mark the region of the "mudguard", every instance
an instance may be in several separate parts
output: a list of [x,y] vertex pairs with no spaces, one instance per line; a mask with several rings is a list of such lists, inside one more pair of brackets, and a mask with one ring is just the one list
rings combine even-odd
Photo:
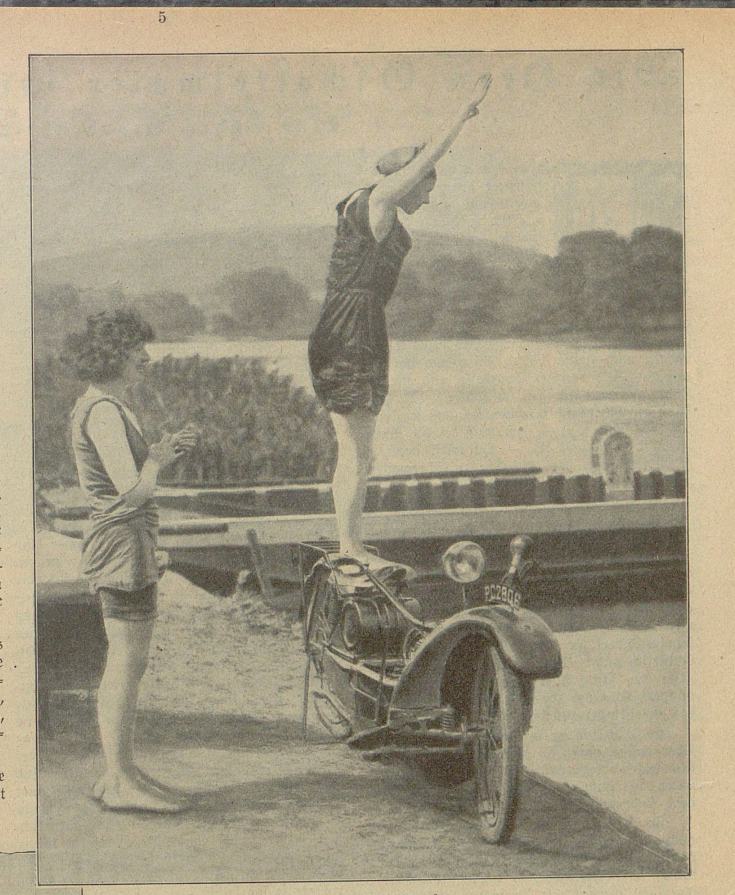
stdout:
[[454,615],[436,627],[422,642],[418,651],[406,666],[395,686],[390,708],[395,709],[440,705],[442,680],[447,663],[454,649],[465,637],[480,635],[497,645],[510,666],[528,679],[545,679],[559,677],[562,672],[562,661],[559,645],[551,629],[534,613],[523,608],[515,609],[502,605],[491,604],[468,609]]

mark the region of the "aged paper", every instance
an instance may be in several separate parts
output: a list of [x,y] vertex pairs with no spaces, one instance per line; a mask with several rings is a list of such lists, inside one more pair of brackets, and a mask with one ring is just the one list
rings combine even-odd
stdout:
[[[39,883],[58,891],[113,892],[320,891],[394,893],[515,892],[730,892],[732,888],[731,659],[728,636],[732,619],[726,537],[731,522],[729,413],[732,319],[729,297],[733,243],[731,153],[735,64],[732,60],[733,17],[723,10],[254,10],[151,9],[86,10],[4,9],[0,12],[0,102],[3,358],[0,512],[0,597],[0,718],[0,890],[23,895]],[[389,871],[351,870],[348,862],[319,855],[304,855],[302,872],[225,882],[214,870],[218,850],[247,853],[249,831],[232,823],[218,827],[216,811],[203,815],[196,867],[167,862],[167,883],[123,885],[105,865],[55,874],[53,847],[66,851],[57,818],[38,810],[36,740],[32,396],[31,247],[36,260],[81,253],[90,229],[97,230],[96,250],[125,238],[152,241],[175,231],[176,197],[190,190],[202,233],[235,227],[242,211],[251,226],[265,227],[270,209],[290,226],[333,223],[319,205],[324,195],[339,200],[366,173],[327,150],[320,127],[330,127],[345,142],[331,88],[359,98],[374,117],[376,72],[382,71],[382,89],[397,96],[416,78],[416,96],[426,100],[432,76],[457,97],[466,79],[488,69],[497,71],[496,88],[506,87],[506,102],[493,119],[511,147],[515,95],[521,115],[542,114],[540,79],[563,77],[570,92],[555,114],[569,115],[568,147],[557,148],[556,191],[534,196],[533,167],[515,169],[512,156],[498,160],[497,193],[507,214],[488,234],[493,241],[523,246],[524,213],[541,217],[545,202],[555,206],[535,251],[553,256],[559,235],[610,226],[604,208],[617,200],[600,192],[598,218],[575,215],[575,192],[564,183],[579,167],[579,146],[606,144],[603,125],[581,133],[571,109],[613,72],[630,104],[630,146],[653,144],[675,156],[669,167],[641,169],[629,195],[636,210],[655,198],[664,210],[655,223],[684,233],[686,272],[686,439],[689,611],[690,850],[672,845],[655,869],[631,874],[608,863],[600,879],[583,828],[562,864],[527,837],[518,851],[501,845],[497,870],[473,874],[454,864],[446,874],[423,868],[404,853],[400,827],[388,833],[365,814],[355,819],[349,792],[328,799],[324,823],[352,825],[385,856]],[[133,190],[126,214],[104,206],[104,194],[94,194],[103,164],[75,192],[75,148],[88,139],[103,148],[106,128],[118,136],[129,121],[132,153],[143,116],[153,145],[159,133],[170,134],[176,106],[165,101],[175,79],[187,81],[202,121],[188,123],[177,136],[196,147],[207,127],[221,134],[223,113],[207,107],[206,89],[223,84],[223,54],[231,54],[233,83],[254,90],[248,101],[289,116],[302,98],[303,112],[270,155],[293,159],[278,178],[272,168],[245,212],[232,194],[215,186],[240,165],[249,184],[258,180],[247,164],[268,161],[270,132],[258,134],[239,122],[226,132],[231,152],[217,155],[209,194],[200,176],[184,188],[164,153],[158,158],[136,156],[113,158]],[[128,868],[139,861],[126,819],[105,812],[99,825],[90,799],[79,835],[114,838]],[[373,140],[376,156],[401,135],[399,110],[386,108],[385,118],[362,120],[352,111],[349,151],[371,144],[371,133],[383,127],[390,136]],[[267,849],[268,819],[292,796],[282,778],[271,796],[266,772],[254,797],[264,818],[250,840]],[[634,722],[617,717],[626,735],[610,730],[623,764],[642,747]],[[479,197],[474,205],[446,207],[445,233],[471,215],[491,217]],[[283,182],[310,165],[318,184],[310,195],[290,195]],[[457,180],[468,181],[467,159],[483,159],[470,137],[456,147]],[[441,430],[424,469],[448,468],[436,459],[454,438],[451,422]],[[145,817],[151,836],[175,853],[177,817],[167,830]],[[32,198],[29,79],[36,96],[37,141]],[[418,812],[416,822],[426,852],[446,846],[440,824],[423,832]],[[420,139],[432,114],[422,109],[405,129],[406,141]],[[643,659],[631,674],[666,688],[654,665]],[[294,818],[294,849],[279,841],[286,867],[307,833]],[[617,147],[623,142],[614,110],[598,107]],[[310,789],[317,800],[338,789],[336,773]],[[641,223],[635,212],[615,220],[624,236]],[[513,873],[514,861],[526,848],[536,868]],[[66,777],[55,771],[53,798],[63,804]],[[203,660],[196,670],[199,690],[215,670]],[[372,768],[358,785],[365,797],[380,775]],[[79,801],[79,773],[68,775],[69,799]],[[656,50],[651,64],[624,55]],[[406,466],[415,447],[396,441]],[[470,833],[460,842],[476,865]],[[440,117],[451,112],[449,100],[436,99]],[[523,104],[522,94],[536,90],[537,106]],[[628,835],[610,815],[611,836]],[[690,875],[683,871],[671,854],[689,859]],[[339,172],[340,183],[320,188],[331,172]],[[436,795],[449,818],[457,805]],[[508,212],[514,192],[524,197],[514,214]],[[655,850],[661,842],[654,834],[640,846]],[[520,465],[511,451],[498,466]],[[683,144],[675,130],[680,113],[684,123]],[[84,752],[89,777],[98,765]],[[224,791],[227,774],[210,778]],[[60,233],[53,208],[68,223]],[[682,86],[682,108],[671,99]],[[442,53],[442,61],[425,61],[430,53]],[[156,103],[142,94],[159,89]],[[31,232],[31,201],[38,212]],[[172,76],[167,59],[182,67]]]

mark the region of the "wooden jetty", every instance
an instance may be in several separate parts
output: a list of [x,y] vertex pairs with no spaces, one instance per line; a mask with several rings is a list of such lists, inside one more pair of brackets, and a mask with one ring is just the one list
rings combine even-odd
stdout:
[[[578,595],[617,580],[648,576],[648,593],[654,597],[676,577],[676,593],[683,594],[685,557],[685,474],[630,473],[629,499],[617,499],[622,489],[610,488],[603,475],[538,476],[539,470],[524,469],[422,474],[371,480],[365,516],[366,537],[388,557],[413,565],[422,577],[438,573],[440,555],[452,541],[469,538],[477,541],[486,551],[492,568],[503,568],[509,539],[521,531],[535,537],[538,564],[562,586],[574,584]],[[336,529],[328,483],[291,484],[242,487],[197,488],[163,487],[158,498],[162,511],[159,544],[169,553],[172,567],[201,585],[217,591],[232,587],[237,574],[244,568],[254,569],[249,532],[255,530],[271,577],[285,583],[299,579],[294,545],[303,540],[335,539]],[[82,507],[68,506],[56,514],[55,530],[80,538]]]
[[[682,599],[685,593],[685,561],[686,481],[684,472],[633,471],[633,443],[628,435],[609,426],[601,426],[592,434],[589,471],[575,476],[545,475],[540,467],[455,470],[375,477],[368,484],[364,525],[366,537],[387,557],[414,566],[421,577],[430,578],[439,572],[439,557],[449,544],[459,539],[475,539],[486,551],[491,571],[503,569],[509,540],[517,533],[532,534],[545,593],[600,599],[606,594],[658,598],[664,591]],[[161,508],[160,546],[169,552],[172,566],[211,591],[231,589],[240,570],[268,569],[269,578],[293,583],[299,580],[295,546],[299,541],[334,540],[337,534],[329,482],[271,483],[237,486],[160,487],[157,501]],[[55,509],[55,530],[79,537],[85,509],[78,501]],[[257,558],[252,544],[254,531],[259,545]]]
[[[532,535],[537,566],[525,601],[539,612],[561,606],[609,605],[650,600],[686,601],[686,484],[684,472],[632,472],[630,438],[603,426],[593,435],[590,472],[574,476],[544,475],[540,468],[471,470],[382,477],[370,480],[364,524],[366,537],[386,557],[412,565],[419,572],[418,594],[429,616],[446,610],[450,591],[443,582],[439,559],[449,543],[466,538],[478,542],[487,554],[486,576],[500,576],[507,566],[509,541],[519,532]],[[169,553],[171,568],[211,591],[232,593],[238,574],[246,569],[255,573],[267,598],[284,607],[298,605],[298,541],[334,540],[336,527],[329,483],[266,483],[249,486],[162,487],[158,498],[161,508],[160,547]],[[41,554],[40,537],[36,556],[39,690],[43,695],[54,689],[95,687],[103,665],[105,644],[99,606],[76,570],[83,519],[87,510],[74,499],[53,506],[53,495],[43,498],[58,534],[48,533],[68,559],[65,565]]]

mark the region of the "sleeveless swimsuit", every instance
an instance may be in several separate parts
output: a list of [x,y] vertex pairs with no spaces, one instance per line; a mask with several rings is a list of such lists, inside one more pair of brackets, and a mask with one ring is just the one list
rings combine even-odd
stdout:
[[158,582],[158,571],[155,555],[158,526],[158,515],[156,503],[152,498],[139,507],[130,506],[123,501],[109,476],[87,431],[87,420],[92,409],[98,402],[107,401],[116,406],[124,423],[128,445],[139,473],[148,455],[148,445],[126,414],[123,405],[112,396],[104,395],[84,396],[78,400],[71,414],[72,443],[80,482],[86,500],[90,507],[90,515],[82,546],[82,569],[93,591],[108,588],[124,591],[138,591]]
[[404,259],[411,247],[410,236],[397,217],[389,234],[378,243],[373,235],[369,224],[368,203],[372,187],[360,191],[356,200],[354,192],[337,206],[338,221],[326,285],[326,296],[319,319],[309,339],[309,361],[314,391],[329,412],[347,414],[359,408],[378,414],[388,392],[389,352],[385,308],[395,289]]

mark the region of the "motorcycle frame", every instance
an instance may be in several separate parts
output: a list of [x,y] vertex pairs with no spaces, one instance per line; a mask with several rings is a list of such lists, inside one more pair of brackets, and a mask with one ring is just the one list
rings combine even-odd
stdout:
[[[371,724],[346,738],[347,744],[369,755],[426,755],[439,753],[465,754],[479,732],[462,723],[459,728],[449,728],[448,705],[442,705],[442,692],[447,688],[446,674],[457,651],[475,644],[488,643],[499,647],[504,659],[521,677],[527,709],[526,726],[530,725],[534,680],[558,677],[562,671],[561,653],[555,637],[543,620],[529,610],[497,602],[489,602],[462,610],[434,625],[427,625],[407,612],[396,597],[365,567],[358,563],[375,588],[416,628],[425,632],[418,649],[410,658],[390,661],[385,647],[381,657],[372,657],[370,662],[343,652],[328,642],[320,647],[346,676],[351,688],[376,705]],[[338,552],[338,543],[330,541],[299,543],[299,563],[302,586],[302,616],[304,624],[304,647],[307,654],[302,725],[305,736],[309,689],[309,678],[314,652],[309,643],[312,618],[307,598],[307,581],[318,561],[333,575],[337,572],[329,556]],[[353,727],[369,719],[345,707],[334,693],[322,694],[338,714]],[[305,551],[318,555],[307,569]],[[385,708],[385,722],[380,721]],[[399,668],[397,677],[391,672]]]

